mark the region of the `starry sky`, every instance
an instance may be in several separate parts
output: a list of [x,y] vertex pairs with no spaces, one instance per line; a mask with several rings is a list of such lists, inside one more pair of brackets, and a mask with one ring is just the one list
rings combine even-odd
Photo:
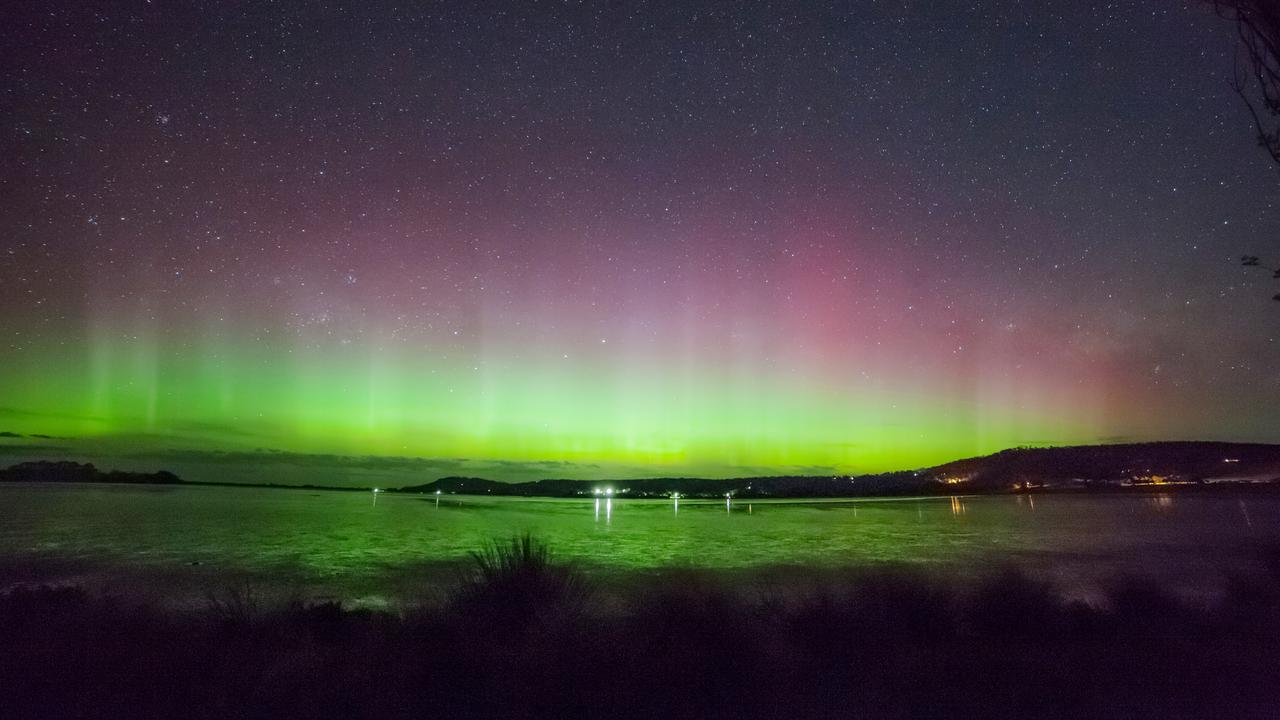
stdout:
[[791,3],[153,2],[24,3],[6,10],[0,44],[0,416],[4,456],[60,453],[144,464],[180,459],[214,477],[228,467],[389,467],[412,473],[465,472],[503,478],[875,471],[923,466],[1018,445],[1185,439],[1280,441],[1280,321],[1269,276],[1239,266],[1239,255],[1280,252],[1280,172],[1256,143],[1247,110],[1230,89],[1234,29],[1198,4],[1158,0]]

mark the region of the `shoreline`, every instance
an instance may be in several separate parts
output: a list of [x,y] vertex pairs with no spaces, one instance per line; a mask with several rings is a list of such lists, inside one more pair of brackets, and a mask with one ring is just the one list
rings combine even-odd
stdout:
[[[1237,493],[1242,494],[1280,494],[1280,478],[1260,482],[1255,480],[1139,484],[1133,485],[1105,485],[1073,487],[1034,487],[1011,490],[935,489],[911,492],[837,495],[824,494],[791,495],[736,494],[733,499],[739,502],[845,502],[942,499],[953,498],[1033,496],[1039,495],[1082,496]],[[163,487],[208,487],[354,493],[371,493],[432,498],[435,493],[411,488],[378,488],[305,484],[204,481],[179,479],[175,481],[45,480],[0,480],[0,487],[66,486]],[[560,495],[554,494],[441,492],[442,496],[465,498],[496,498],[550,500],[593,500],[603,495],[584,493]],[[672,498],[668,495],[635,495],[618,493],[608,496],[614,500],[661,502]],[[723,493],[682,494],[679,500],[694,502],[721,502],[725,497]],[[613,481],[609,484],[625,484],[625,481]],[[584,483],[599,484],[593,481],[580,481]]]

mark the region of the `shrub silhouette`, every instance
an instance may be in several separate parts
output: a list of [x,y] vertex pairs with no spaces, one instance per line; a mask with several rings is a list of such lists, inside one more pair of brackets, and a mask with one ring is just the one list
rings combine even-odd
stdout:
[[406,614],[348,610],[333,602],[271,606],[255,588],[235,588],[196,614],[138,606],[72,588],[18,586],[0,593],[0,674],[7,717],[185,717],[406,718],[439,717],[1152,717],[1273,717],[1280,695],[1273,671],[1280,658],[1280,582],[1264,571],[1233,582],[1214,600],[1187,601],[1151,581],[1122,579],[1105,585],[1096,605],[1067,601],[1051,587],[1016,573],[998,573],[975,583],[894,569],[854,571],[831,586],[762,598],[714,581],[675,574],[606,607],[583,572],[557,560],[544,544],[526,534],[488,544],[475,553],[445,602]]
[[450,605],[459,613],[480,615],[487,622],[500,621],[506,624],[521,624],[551,621],[556,618],[569,619],[584,613],[593,593],[593,587],[582,574],[570,565],[558,563],[547,546],[526,533],[503,542],[494,541],[471,553],[471,566],[450,598]]

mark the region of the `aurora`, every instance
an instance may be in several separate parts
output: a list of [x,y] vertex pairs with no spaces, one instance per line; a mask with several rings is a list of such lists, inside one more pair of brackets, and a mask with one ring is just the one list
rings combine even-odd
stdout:
[[[1117,9],[1117,22],[1092,26],[1047,13],[994,38],[978,14],[918,7],[921,24],[949,28],[945,47],[910,54],[922,42],[882,9],[810,8],[783,23],[706,12],[694,36],[676,11],[646,26],[614,25],[588,10],[516,11],[529,36],[497,42],[480,9],[398,10],[376,4],[338,13],[380,39],[349,38],[329,18],[303,18],[342,52],[328,54],[278,31],[293,10],[263,8],[250,18],[231,8],[142,9],[76,55],[67,29],[30,10],[20,20],[40,38],[6,71],[13,110],[3,139],[7,204],[0,221],[0,432],[68,438],[107,456],[172,447],[558,464],[577,477],[605,467],[623,475],[873,471],[918,467],[1016,446],[1170,439],[1280,440],[1280,359],[1266,277],[1243,274],[1233,258],[1272,241],[1280,224],[1272,194],[1249,191],[1275,180],[1265,157],[1251,151],[1246,117],[1222,77],[1230,65],[1229,31],[1190,9]],[[968,70],[924,101],[900,77],[903,52],[920,58],[922,77],[961,62]],[[1048,31],[1081,38],[1028,67],[1053,82],[1030,83],[1008,67]],[[1144,37],[1177,38],[1186,51],[1162,58],[1130,53],[1130,25]],[[185,61],[186,46],[198,46],[217,79]],[[745,21],[744,45],[719,31]],[[1182,108],[1153,124],[1148,107]],[[428,43],[455,28],[465,43]]]

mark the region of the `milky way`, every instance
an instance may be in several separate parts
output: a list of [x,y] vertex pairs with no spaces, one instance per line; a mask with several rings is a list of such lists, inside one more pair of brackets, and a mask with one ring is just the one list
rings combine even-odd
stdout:
[[1239,255],[1280,252],[1280,175],[1254,141],[1249,116],[1229,87],[1234,29],[1198,5],[1162,2],[984,2],[730,5],[724,3],[74,3],[6,9],[0,70],[0,430],[92,439],[120,450],[157,447],[464,459],[622,469],[641,474],[880,470],[919,466],[1017,445],[1151,439],[1280,440],[1280,318],[1270,277],[1239,267]]

